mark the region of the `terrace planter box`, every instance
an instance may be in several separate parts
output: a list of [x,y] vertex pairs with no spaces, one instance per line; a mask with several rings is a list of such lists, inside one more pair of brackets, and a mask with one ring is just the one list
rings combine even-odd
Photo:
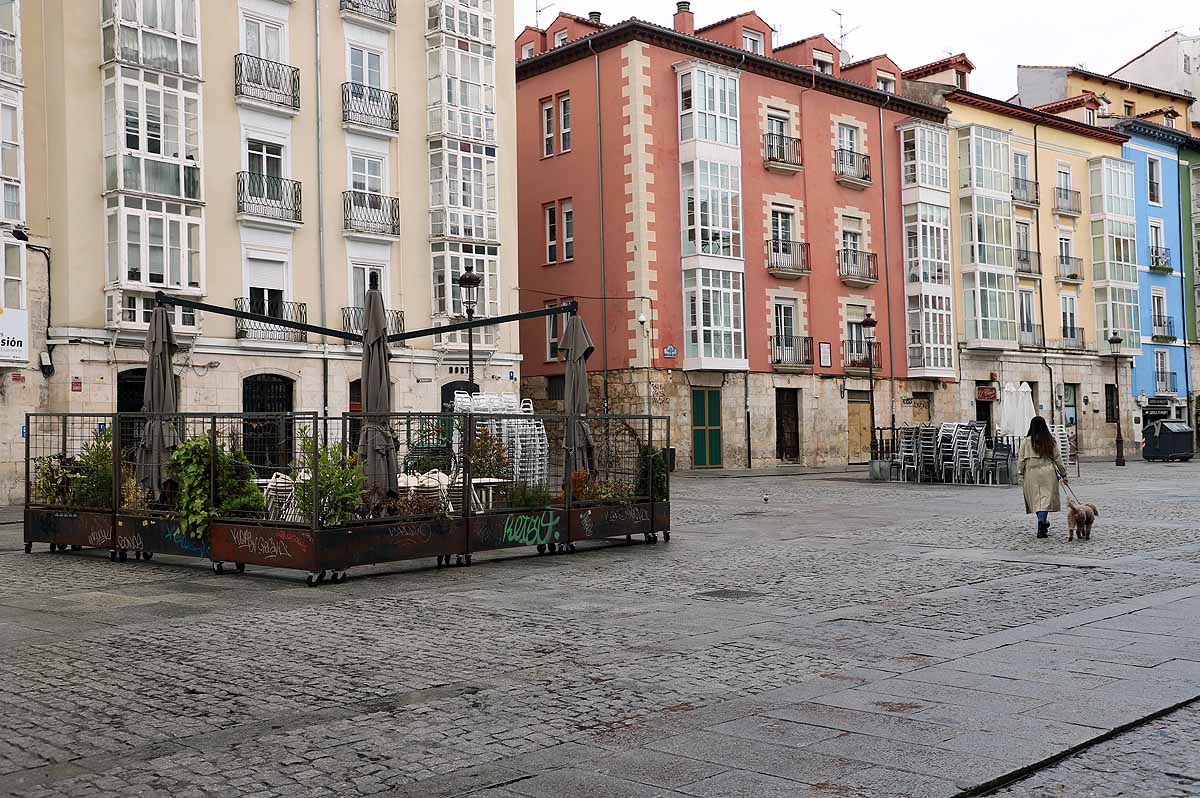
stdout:
[[24,540],[26,552],[31,552],[32,544],[39,542],[49,544],[53,547],[72,547],[111,548],[113,537],[113,516],[109,513],[26,507],[24,514]]
[[130,552],[134,552],[135,559],[140,555],[149,560],[147,555],[160,554],[185,557],[208,558],[210,554],[209,541],[191,538],[181,530],[176,519],[166,516],[157,516],[123,513],[116,516],[112,548],[117,559],[125,560]]

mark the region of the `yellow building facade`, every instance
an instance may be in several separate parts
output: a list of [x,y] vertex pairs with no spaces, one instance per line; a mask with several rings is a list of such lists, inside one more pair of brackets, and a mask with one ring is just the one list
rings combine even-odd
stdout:
[[1033,391],[1035,408],[1051,422],[1075,427],[1081,455],[1110,453],[1116,426],[1105,423],[1105,390],[1112,376],[1098,352],[1088,197],[1090,169],[1121,160],[1122,135],[964,91],[951,91],[944,96],[948,106],[952,173],[951,224],[962,405],[959,417],[997,422],[1004,386],[1028,383]]

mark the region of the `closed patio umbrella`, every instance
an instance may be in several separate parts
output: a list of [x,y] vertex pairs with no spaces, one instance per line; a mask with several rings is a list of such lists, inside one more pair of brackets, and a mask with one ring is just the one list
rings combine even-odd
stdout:
[[1023,435],[1025,430],[1014,430],[1015,414],[1017,407],[1017,388],[1013,383],[1009,382],[1004,385],[1000,398],[1000,411],[998,415],[997,430],[1001,435]]
[[1026,382],[1022,382],[1018,390],[1014,423],[1017,427],[1013,434],[1020,435],[1025,435],[1033,418],[1037,413],[1033,400],[1031,386]]
[[566,361],[566,368],[564,392],[564,411],[569,416],[576,416],[573,441],[568,451],[570,470],[594,469],[594,443],[590,425],[586,418],[588,407],[588,381],[586,361],[594,349],[594,344],[581,317],[572,313],[567,322],[558,346]]
[[363,463],[364,474],[368,488],[375,484],[379,485],[385,493],[394,493],[397,488],[397,462],[395,441],[386,417],[391,413],[389,366],[390,354],[386,338],[388,334],[386,314],[382,294],[373,288],[365,293],[363,346],[361,366],[362,408],[366,417],[359,436],[358,450]]
[[138,485],[156,501],[162,499],[164,466],[171,450],[179,443],[179,431],[175,422],[161,417],[178,412],[178,399],[172,359],[177,347],[169,310],[159,305],[153,310],[144,346],[148,354],[142,412],[148,415],[137,449],[135,475]]

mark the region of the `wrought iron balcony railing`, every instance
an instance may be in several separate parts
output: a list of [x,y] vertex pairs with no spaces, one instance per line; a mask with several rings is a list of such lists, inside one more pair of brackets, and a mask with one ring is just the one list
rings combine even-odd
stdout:
[[1149,251],[1151,269],[1168,272],[1172,270],[1172,265],[1170,248],[1166,247],[1160,247],[1150,246]]
[[1016,270],[1019,274],[1036,277],[1041,277],[1040,254],[1033,251],[1027,250],[1013,249],[1013,257]]
[[373,87],[351,82],[342,84],[342,100],[343,122],[394,132],[399,130],[398,97],[396,93]]
[[302,223],[302,199],[301,182],[250,172],[238,172],[237,177],[237,214],[245,214],[290,223]]
[[866,182],[871,182],[871,161],[869,156],[848,149],[836,149],[834,155],[835,173],[837,177]]
[[1057,255],[1058,275],[1059,280],[1067,282],[1082,282],[1084,278],[1083,271],[1083,262],[1081,258],[1062,255]]
[[1172,340],[1176,338],[1174,327],[1174,318],[1170,316],[1158,315],[1152,315],[1152,337],[1164,339],[1168,338]]
[[772,336],[770,340],[772,366],[784,368],[810,368],[814,365],[813,350],[813,338],[805,336]]
[[875,253],[862,250],[850,249],[840,249],[838,253],[838,262],[839,274],[843,281],[876,282],[878,278],[877,257]]
[[1030,349],[1039,349],[1045,347],[1044,329],[1042,325],[1032,324],[1026,324],[1022,322],[1018,328],[1018,343],[1021,348]]
[[[342,307],[342,329],[346,332],[362,334],[365,329],[365,310],[361,307]],[[386,310],[388,334],[398,334],[404,332],[404,312],[399,310]]]
[[879,370],[881,362],[881,347],[878,341],[869,342],[864,339],[850,339],[842,341],[843,367],[849,371],[858,371]]
[[1011,180],[1011,186],[1012,198],[1015,203],[1033,206],[1039,205],[1040,201],[1039,187],[1036,181],[1014,177]]
[[768,133],[763,136],[764,146],[764,157],[766,162],[795,167],[801,167],[801,139],[778,134]]
[[396,0],[340,0],[340,10],[356,13],[383,23],[396,24]]
[[296,111],[300,110],[300,72],[298,68],[247,54],[242,53],[235,55],[235,94]]
[[[239,297],[234,300],[235,310],[263,315],[287,321],[307,323],[307,303],[254,299],[246,297]],[[248,339],[293,342],[307,342],[307,332],[271,324],[263,321],[236,318],[236,337],[240,339]]]
[[1155,371],[1156,392],[1161,394],[1164,393],[1177,393],[1177,376],[1175,372],[1169,371],[1159,371]]
[[368,192],[351,190],[343,192],[344,226],[345,231],[380,235],[399,236],[400,230],[399,198]]
[[1077,215],[1081,214],[1081,195],[1079,191],[1057,187],[1055,187],[1055,195],[1054,208],[1056,212],[1060,213]]
[[808,243],[779,239],[771,239],[769,243],[768,272],[777,275],[791,277],[798,277],[810,273],[809,258],[809,247]]
[[1061,337],[1054,341],[1055,348],[1074,351],[1082,351],[1087,348],[1085,332],[1083,328],[1074,326],[1063,325],[1057,329],[1061,332]]

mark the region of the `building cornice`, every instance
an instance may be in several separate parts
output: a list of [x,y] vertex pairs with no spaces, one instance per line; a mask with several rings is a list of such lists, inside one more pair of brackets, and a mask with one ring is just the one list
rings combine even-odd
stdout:
[[946,95],[947,102],[954,102],[1028,122],[1065,131],[1116,144],[1124,143],[1129,137],[1112,129],[1096,127],[1055,115],[962,90],[953,90]]
[[721,43],[682,33],[633,18],[520,62],[516,67],[516,78],[518,82],[590,56],[594,53],[614,48],[636,40],[671,50],[685,56],[697,58],[783,81],[798,84],[832,95],[937,122],[943,122],[949,113],[947,109],[877,90],[864,85],[821,73],[813,69],[750,53]]
[[1128,119],[1115,123],[1116,128],[1131,135],[1135,135],[1167,143],[1177,147],[1186,146],[1196,149],[1200,149],[1200,140],[1194,138],[1179,130],[1138,119]]

